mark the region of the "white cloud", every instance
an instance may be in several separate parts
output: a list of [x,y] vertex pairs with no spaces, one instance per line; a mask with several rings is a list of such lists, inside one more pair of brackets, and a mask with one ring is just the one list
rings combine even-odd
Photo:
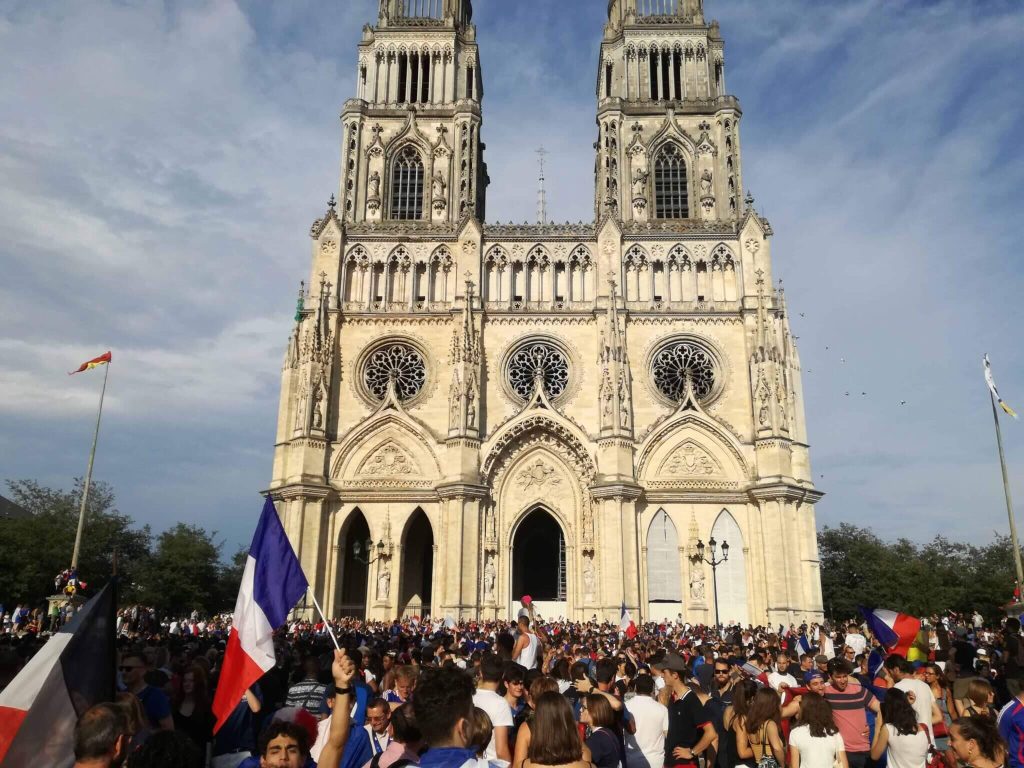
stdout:
[[[308,226],[337,184],[338,112],[353,90],[355,44],[377,3],[361,0],[325,10],[314,0],[253,6],[218,0],[69,3],[22,2],[1,11],[0,130],[0,355],[0,429],[6,477],[34,476],[53,482],[81,472],[79,455],[65,446],[86,443],[97,384],[65,372],[109,346],[116,350],[110,397],[111,430],[99,468],[116,483],[127,509],[160,527],[181,514],[174,489],[189,488],[192,520],[214,512],[238,541],[247,538],[255,492],[269,472],[279,373],[296,282],[308,272]],[[1024,406],[1024,359],[1015,347],[1021,321],[1016,199],[1024,174],[1018,150],[1024,108],[1016,95],[1024,15],[1018,3],[849,2],[706,0],[727,39],[728,84],[743,102],[744,178],[775,225],[775,276],[784,278],[803,357],[815,470],[825,491],[818,521],[848,520],[923,539],[939,532],[980,540],[1005,523],[979,358],[990,350],[1004,394]],[[551,215],[558,219],[590,218],[593,206],[594,77],[604,3],[478,3],[483,61],[486,157],[492,178],[488,207],[490,219],[534,219],[537,146],[550,149],[548,183]],[[1024,436],[1006,429],[1015,485],[1024,475]]]

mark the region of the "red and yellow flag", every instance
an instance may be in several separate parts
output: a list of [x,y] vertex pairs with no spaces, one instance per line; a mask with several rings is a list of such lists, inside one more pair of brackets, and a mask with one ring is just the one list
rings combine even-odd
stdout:
[[91,369],[111,362],[112,356],[110,351],[107,352],[95,358],[84,363],[76,370],[68,373],[71,375]]

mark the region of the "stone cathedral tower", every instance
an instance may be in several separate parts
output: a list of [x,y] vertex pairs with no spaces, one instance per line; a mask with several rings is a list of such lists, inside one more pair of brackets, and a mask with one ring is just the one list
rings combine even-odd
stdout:
[[[285,357],[271,492],[308,577],[328,614],[505,617],[522,594],[531,594],[545,616],[616,618],[623,603],[644,620],[682,616],[700,622],[719,620],[781,624],[823,616],[813,505],[823,496],[812,484],[799,361],[781,288],[773,284],[770,225],[742,195],[739,101],[726,92],[724,46],[717,21],[706,22],[702,0],[609,0],[597,77],[595,221],[584,225],[508,225],[485,222],[486,168],[481,140],[483,81],[470,0],[382,0],[376,26],[366,26],[358,50],[358,93],[343,107],[340,188],[312,229],[312,266]],[[696,558],[697,542],[713,539],[730,554],[715,573]]]

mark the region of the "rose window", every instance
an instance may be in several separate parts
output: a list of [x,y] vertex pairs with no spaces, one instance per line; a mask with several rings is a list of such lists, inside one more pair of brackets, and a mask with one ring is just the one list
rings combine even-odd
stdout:
[[543,379],[545,394],[550,398],[557,398],[565,391],[569,380],[569,365],[565,354],[556,346],[548,342],[535,341],[524,345],[515,351],[508,360],[506,373],[509,386],[522,400],[528,400],[533,394],[535,387],[535,380],[539,377]]
[[714,359],[704,348],[690,341],[677,341],[661,348],[654,356],[652,362],[652,376],[657,389],[665,396],[675,402],[681,400],[685,391],[687,377],[691,381],[695,398],[699,401],[706,399],[712,392],[715,384],[716,366]]
[[390,343],[373,351],[365,361],[363,373],[363,380],[367,390],[376,400],[383,400],[386,394],[389,382],[394,381],[396,396],[403,402],[416,396],[423,388],[426,378],[426,366],[422,356],[414,347],[405,343]]

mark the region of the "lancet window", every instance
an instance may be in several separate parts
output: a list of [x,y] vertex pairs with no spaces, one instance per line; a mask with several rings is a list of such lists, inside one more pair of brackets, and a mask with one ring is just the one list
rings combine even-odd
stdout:
[[687,168],[685,159],[681,150],[677,145],[669,143],[658,154],[654,170],[654,182],[655,214],[657,219],[683,219],[689,217]]
[[424,167],[419,154],[412,146],[405,146],[394,160],[391,178],[391,218],[402,220],[418,220],[423,218],[424,176]]

